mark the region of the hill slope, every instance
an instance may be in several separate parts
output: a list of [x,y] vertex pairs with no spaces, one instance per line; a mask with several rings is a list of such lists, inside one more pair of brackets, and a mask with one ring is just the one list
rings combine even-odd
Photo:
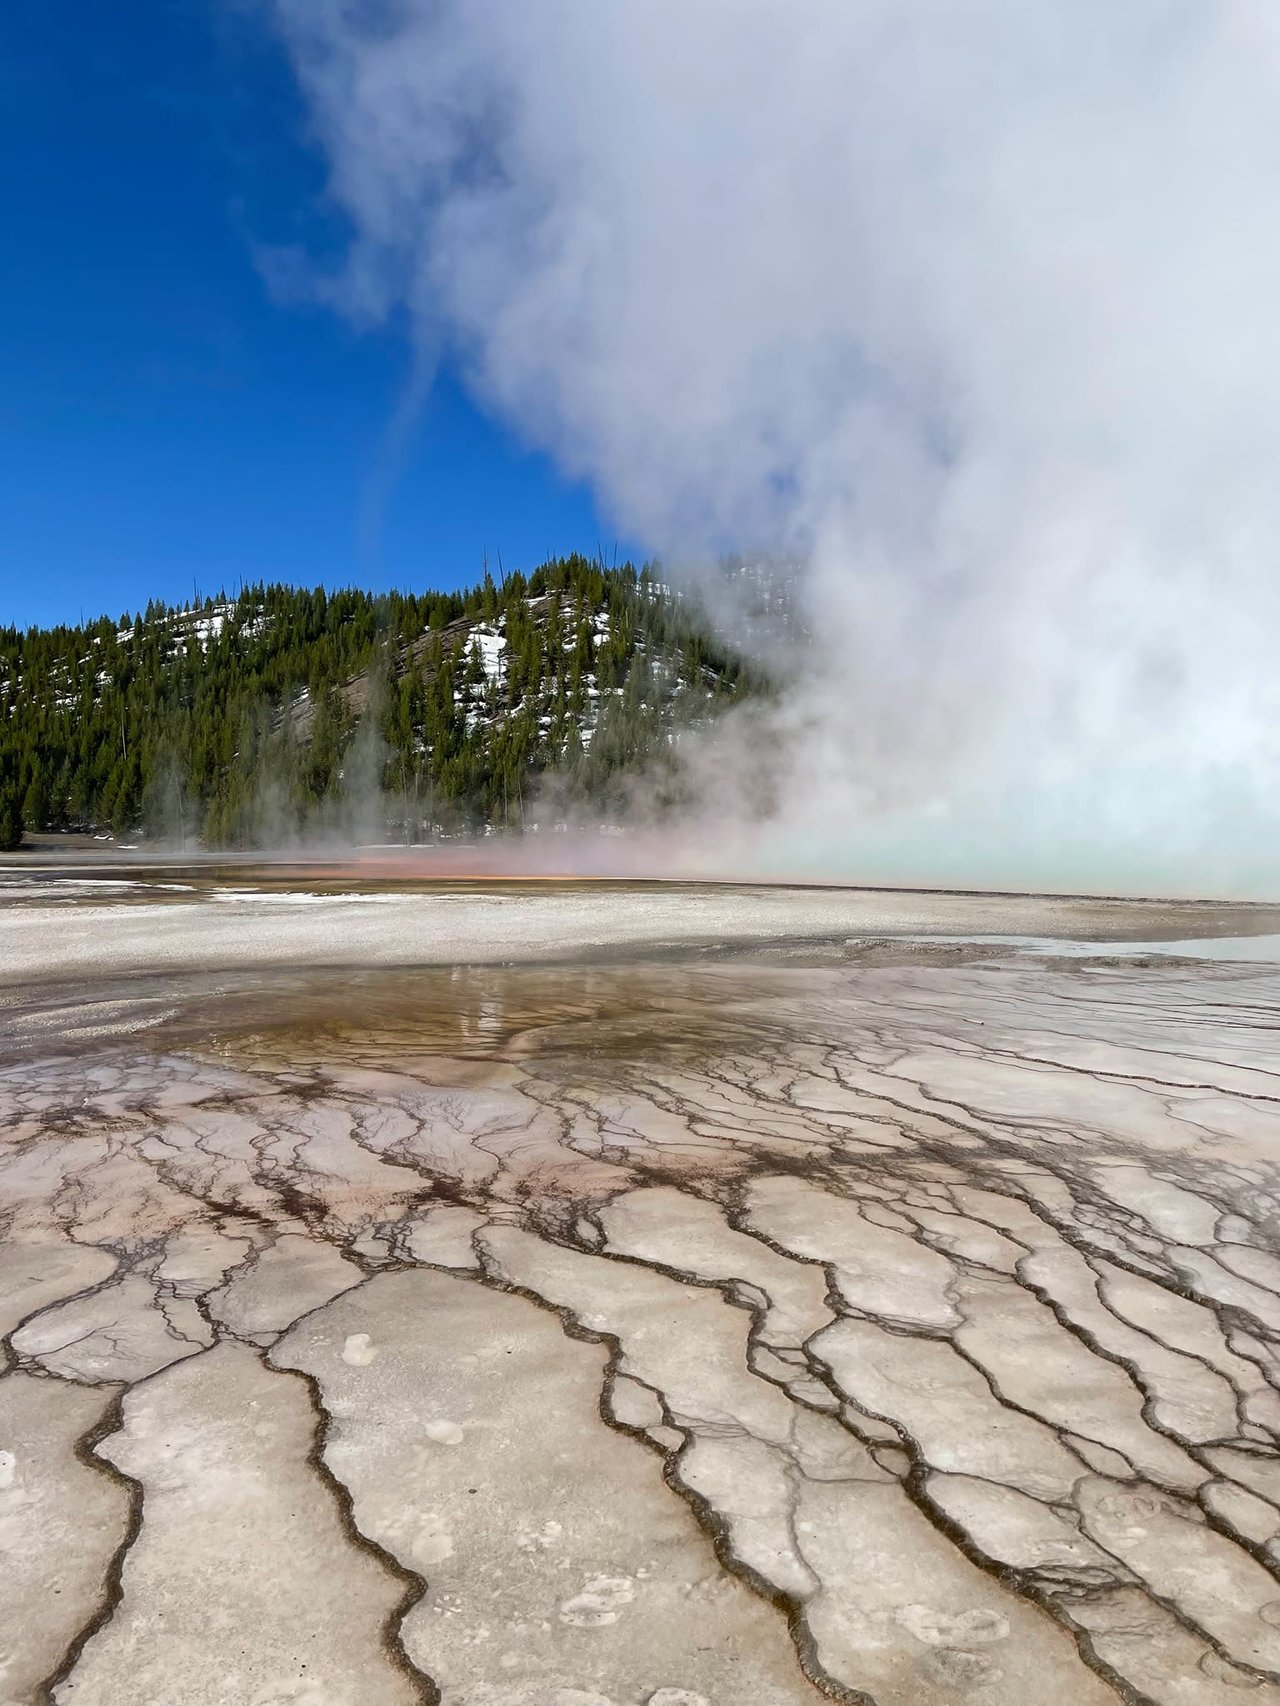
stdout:
[[461,593],[381,596],[261,585],[189,609],[150,605],[144,615],[50,630],[0,630],[0,845],[13,842],[19,816],[29,830],[78,829],[220,846],[261,844],[319,827],[368,839],[422,840],[490,825],[517,831],[536,818],[576,809],[606,820],[617,811],[629,775],[662,766],[676,728],[704,721],[759,684],[740,658],[712,640],[689,608],[645,571],[607,569],[576,555]]

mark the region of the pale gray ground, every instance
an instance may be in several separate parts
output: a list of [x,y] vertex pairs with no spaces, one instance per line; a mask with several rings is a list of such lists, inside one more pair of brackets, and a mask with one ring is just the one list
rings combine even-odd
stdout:
[[[1153,938],[1195,935],[1196,910],[1129,908],[727,891],[587,890],[339,901],[15,902],[0,919],[6,997],[0,1039],[0,1700],[123,1706],[797,1706],[824,1698],[892,1706],[1280,1705],[1280,965],[1086,960],[845,943],[896,929],[954,934],[965,906],[1000,933]],[[303,942],[302,960],[346,953],[335,919],[376,916],[385,953],[497,940],[535,949],[548,927],[595,946],[766,933],[755,956],[406,971],[248,970],[255,920],[271,957]],[[130,956],[155,916],[173,975],[146,978]],[[82,980],[23,982],[41,956]],[[1269,928],[1262,912],[1218,925],[1233,935]]]
[[0,858],[0,985],[196,967],[212,971],[319,965],[357,967],[542,962],[656,949],[819,943],[830,949],[887,935],[1061,939],[1141,944],[1186,938],[1276,936],[1280,941],[1280,905],[1129,901],[719,884],[545,882],[377,883],[335,868],[237,865],[222,873],[206,865],[155,869],[85,864],[71,869]]

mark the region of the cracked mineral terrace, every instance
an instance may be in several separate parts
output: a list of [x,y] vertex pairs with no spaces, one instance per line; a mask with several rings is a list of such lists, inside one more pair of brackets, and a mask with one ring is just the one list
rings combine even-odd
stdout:
[[[111,887],[29,870],[0,885],[0,1701],[89,1706],[799,1706],[824,1699],[889,1706],[1280,1705],[1280,965],[1276,909],[842,892],[564,885],[383,891],[249,873],[111,873]],[[1212,958],[1214,937],[1251,939],[1254,959]]]

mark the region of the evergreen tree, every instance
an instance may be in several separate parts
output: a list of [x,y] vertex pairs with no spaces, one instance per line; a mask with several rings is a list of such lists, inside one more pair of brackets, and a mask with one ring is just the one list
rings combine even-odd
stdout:
[[18,789],[14,782],[0,784],[0,851],[7,852],[17,850],[22,844],[24,832],[23,814]]

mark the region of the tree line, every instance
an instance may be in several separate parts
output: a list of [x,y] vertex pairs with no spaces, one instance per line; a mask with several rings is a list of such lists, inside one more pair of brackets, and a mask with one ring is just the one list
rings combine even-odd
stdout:
[[215,847],[275,844],[318,829],[363,839],[415,841],[492,827],[517,832],[558,813],[609,817],[623,811],[630,779],[641,769],[660,780],[676,733],[764,685],[739,655],[715,641],[691,607],[667,591],[653,568],[609,567],[576,554],[458,592],[373,594],[261,584],[185,606],[150,603],[146,611],[71,627],[0,631],[0,847],[16,847],[25,831],[71,830]]

